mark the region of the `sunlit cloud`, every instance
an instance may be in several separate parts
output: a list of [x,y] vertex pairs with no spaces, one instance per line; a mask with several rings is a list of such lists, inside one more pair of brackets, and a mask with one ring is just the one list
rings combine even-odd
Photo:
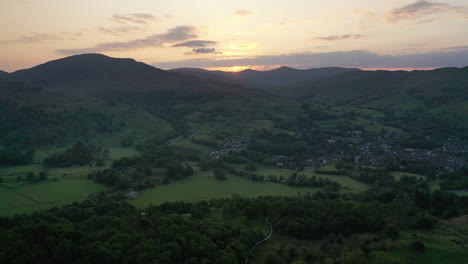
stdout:
[[127,41],[119,42],[112,42],[102,43],[90,48],[66,49],[60,49],[56,51],[62,54],[69,54],[92,53],[108,51],[121,51],[145,48],[152,47],[161,47],[165,44],[169,44],[177,42],[184,41],[198,37],[197,32],[197,28],[190,26],[179,26],[169,30],[165,33],[161,34],[157,34],[151,35],[141,39],[136,39]]
[[241,16],[247,16],[255,14],[256,13],[251,11],[245,10],[236,10],[235,13],[236,15]]
[[114,14],[111,19],[114,21],[121,23],[129,23],[142,24],[146,24],[150,22],[158,20],[157,19],[157,17],[151,14],[143,13],[134,13],[130,14]]
[[16,39],[4,41],[3,43],[12,43],[27,44],[50,43],[54,43],[58,41],[69,40],[75,40],[79,37],[83,35],[83,33],[78,33],[62,32],[59,34],[51,34],[34,32],[27,35],[20,36]]
[[143,28],[136,26],[126,26],[122,27],[108,27],[110,28],[104,27],[98,27],[98,29],[100,32],[101,33],[105,33],[113,35],[117,35],[117,36],[121,35],[126,34],[137,32],[143,30]]
[[387,23],[398,23],[404,21],[416,20],[420,23],[436,21],[435,17],[427,18],[434,15],[450,15],[463,18],[464,19],[468,19],[468,8],[465,6],[457,6],[444,3],[434,3],[426,1],[417,1],[417,2],[401,7],[393,9],[387,12],[386,19]]
[[365,37],[362,35],[333,35],[329,36],[321,37],[314,38],[318,40],[331,41],[350,40],[359,39]]
[[197,40],[191,40],[193,41],[188,41],[181,43],[176,44],[171,47],[191,47],[189,48],[206,47],[211,46],[216,44],[218,42],[213,41]]

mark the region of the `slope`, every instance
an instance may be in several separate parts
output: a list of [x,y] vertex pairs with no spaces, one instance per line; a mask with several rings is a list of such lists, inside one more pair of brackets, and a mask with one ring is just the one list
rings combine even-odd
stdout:
[[28,69],[16,71],[7,76],[6,80],[25,82],[34,85],[44,87],[48,90],[80,95],[95,96],[110,96],[159,91],[173,92],[185,95],[204,93],[221,93],[225,95],[248,94],[251,90],[235,85],[228,85],[213,81],[200,80],[199,78],[181,75],[164,71],[131,59],[120,59],[108,57],[100,54],[83,54],[56,60]]
[[7,79],[13,81],[21,81],[44,88],[44,90],[116,101],[131,106],[136,109],[141,109],[166,120],[174,127],[178,134],[182,134],[194,129],[207,129],[208,119],[213,121],[210,130],[221,128],[226,129],[236,127],[249,129],[249,123],[255,120],[261,120],[275,118],[288,118],[291,112],[295,112],[299,108],[299,104],[293,100],[275,97],[254,89],[247,88],[237,84],[232,84],[164,71],[130,59],[117,59],[97,54],[83,54],[53,61],[28,69],[15,72],[9,75]]
[[341,68],[335,67],[300,70],[288,67],[281,67],[270,71],[263,71],[247,70],[239,72],[210,71],[201,69],[183,68],[171,70],[173,72],[210,79],[233,83],[237,83],[249,87],[262,90],[273,94],[284,95],[288,95],[288,87],[294,84],[306,81],[312,81],[337,75],[346,72],[353,72],[360,71],[359,69],[347,68]]
[[10,73],[8,73],[4,71],[1,71],[0,69],[0,79],[3,78],[4,78]]
[[101,99],[79,96],[64,95],[59,93],[45,91],[40,88],[36,88],[20,83],[0,82],[0,119],[0,144],[27,146],[28,147],[66,146],[78,140],[96,143],[101,146],[119,146],[122,140],[131,136],[135,144],[150,136],[165,139],[173,132],[169,123],[141,109],[135,109],[127,105],[111,101],[105,101]]
[[397,105],[404,102],[415,101],[428,106],[433,106],[456,103],[468,100],[468,67],[464,68],[444,68],[428,71],[372,71],[350,72],[341,74],[333,77],[312,82],[307,82],[291,87],[292,95],[297,98],[312,98],[319,101],[328,101],[340,103],[363,104],[370,104],[375,101],[389,105]]

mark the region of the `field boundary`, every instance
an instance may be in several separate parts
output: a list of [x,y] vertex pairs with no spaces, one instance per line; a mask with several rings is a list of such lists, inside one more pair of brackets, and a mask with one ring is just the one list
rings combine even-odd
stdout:
[[35,203],[37,204],[41,204],[41,203],[33,198],[26,195],[20,192],[19,192],[13,188],[8,187],[4,186],[1,186],[1,187],[11,190],[16,193]]

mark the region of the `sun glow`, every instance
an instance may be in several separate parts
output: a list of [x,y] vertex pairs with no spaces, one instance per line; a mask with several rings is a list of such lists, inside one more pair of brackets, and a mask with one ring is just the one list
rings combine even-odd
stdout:
[[233,72],[238,72],[251,68],[248,66],[234,66],[230,67],[221,67],[217,69],[219,70]]

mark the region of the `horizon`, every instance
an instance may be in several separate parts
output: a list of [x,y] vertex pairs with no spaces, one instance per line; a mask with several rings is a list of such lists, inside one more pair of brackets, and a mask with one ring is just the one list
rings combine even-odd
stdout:
[[[307,67],[294,67],[286,65],[274,65],[270,67],[241,66],[225,67],[190,67],[168,68],[159,68],[166,71],[181,69],[200,69],[210,71],[221,71],[233,73],[237,73],[249,70],[259,71],[264,72],[273,71],[282,68],[290,68],[296,70],[307,70],[329,68],[354,68],[359,69],[363,71],[405,71],[409,72],[414,71],[429,71],[444,68],[464,68],[468,66],[452,67],[437,67],[415,68],[400,68],[396,67],[392,68],[377,67],[373,68],[366,68],[334,66],[305,68]],[[50,62],[64,59],[77,56],[90,55],[100,55],[115,59],[132,59],[138,62],[142,62],[133,58],[128,58],[124,57],[120,58],[108,56],[104,54],[98,53],[90,53],[86,54],[78,54],[70,56],[63,57],[44,62],[38,64],[28,68],[18,69],[14,71],[9,72],[2,69],[0,70],[9,74],[19,71],[24,70],[30,69]],[[157,68],[156,66],[143,62],[148,65]]]
[[15,27],[3,27],[0,39],[0,69],[9,72],[32,67],[41,63],[66,56],[87,53],[101,53],[114,57],[130,57],[162,69],[170,69],[184,67],[238,71],[244,69],[268,70],[280,65],[297,68],[347,67],[370,69],[423,69],[466,66],[468,59],[468,4],[462,0],[436,0],[432,1],[400,0],[383,1],[361,0],[346,1],[336,0],[321,2],[298,0],[219,2],[212,0],[199,1],[188,10],[180,8],[188,4],[186,0],[177,0],[169,2],[141,0],[129,9],[125,0],[103,0],[98,3],[88,0],[70,3],[57,0],[12,0],[6,2],[0,12],[0,23]]

